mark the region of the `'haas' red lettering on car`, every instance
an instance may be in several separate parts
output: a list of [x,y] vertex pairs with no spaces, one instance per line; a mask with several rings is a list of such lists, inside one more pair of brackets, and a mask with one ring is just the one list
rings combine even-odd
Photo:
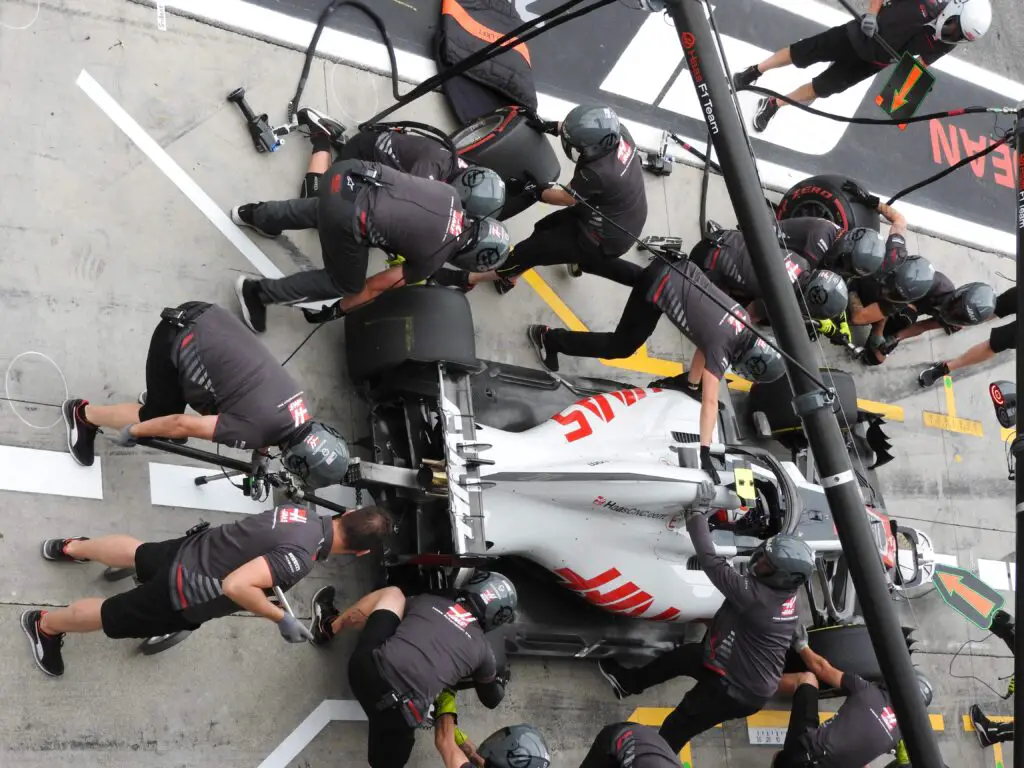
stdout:
[[[579,401],[564,411],[552,417],[559,424],[573,427],[564,434],[567,442],[571,443],[593,434],[593,428],[590,423],[588,412],[602,422],[607,423],[615,419],[616,413],[609,398],[613,398],[628,407],[647,397],[648,391],[643,389],[628,389],[589,397]],[[650,388],[651,393],[661,392],[661,388]]]

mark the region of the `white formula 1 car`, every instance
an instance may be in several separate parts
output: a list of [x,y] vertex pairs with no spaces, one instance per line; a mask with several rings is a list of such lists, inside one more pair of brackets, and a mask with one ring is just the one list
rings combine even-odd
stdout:
[[[688,636],[688,625],[711,618],[724,599],[700,570],[681,513],[702,498],[712,509],[710,520],[717,549],[741,568],[762,539],[782,531],[800,536],[818,553],[818,579],[807,589],[818,626],[847,622],[856,615],[855,595],[826,499],[789,403],[788,391],[753,388],[750,393],[725,395],[712,449],[722,482],[715,488],[697,464],[699,403],[678,391],[566,376],[476,359],[469,303],[461,293],[431,285],[394,291],[345,319],[348,372],[369,398],[372,460],[354,463],[350,479],[398,512],[398,530],[387,555],[385,580],[412,589],[454,588],[477,567],[497,569],[514,579],[520,594],[519,619],[504,637],[509,652],[561,656],[648,656]],[[896,526],[886,514],[874,471],[865,466],[887,448],[878,417],[858,413],[851,378],[834,373],[845,418],[850,421],[847,439],[879,545],[879,565],[888,571],[893,590],[912,588],[930,580],[933,557],[930,542],[921,532]]]

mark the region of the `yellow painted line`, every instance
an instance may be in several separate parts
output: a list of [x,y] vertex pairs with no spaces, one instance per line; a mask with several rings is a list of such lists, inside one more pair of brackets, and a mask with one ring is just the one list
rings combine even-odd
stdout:
[[[994,722],[1005,723],[1014,721],[1014,716],[987,715],[988,719]],[[973,732],[974,728],[969,715],[965,713],[962,718],[964,730],[968,732]]]
[[890,421],[894,421],[905,422],[905,413],[902,407],[881,402],[862,399],[858,399],[858,407],[862,410],[881,415]]
[[[666,708],[639,707],[629,716],[628,721],[650,726],[660,726],[672,709]],[[681,768],[695,768],[693,761],[691,747],[688,742],[679,753]]]
[[1016,428],[1004,428],[1000,427],[1000,437],[1001,441],[1005,443],[1011,441],[1016,435]]
[[1004,763],[1001,745],[1001,743],[997,743],[993,745],[993,752],[994,762],[995,768],[1004,768],[1005,764]]
[[953,384],[951,376],[947,375],[944,378],[944,388],[947,414],[952,418],[956,419],[956,410],[955,399],[953,391]]
[[924,411],[923,416],[924,426],[941,430],[978,437],[983,437],[984,433],[981,422],[934,412]]

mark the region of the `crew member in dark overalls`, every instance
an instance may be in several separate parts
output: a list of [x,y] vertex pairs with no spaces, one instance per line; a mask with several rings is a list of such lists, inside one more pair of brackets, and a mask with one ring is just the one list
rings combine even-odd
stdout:
[[679,756],[654,728],[630,722],[620,722],[608,725],[599,732],[579,768],[679,768]]
[[[997,743],[1009,742],[1014,740],[1015,730],[1015,724],[1013,720],[1006,722],[994,722],[984,714],[978,705],[971,705],[969,714],[977,737],[981,746],[985,748]],[[1015,623],[1013,617],[1005,611],[999,609],[993,616],[989,630],[1000,639],[1004,641],[1010,650],[1011,654],[1015,654]],[[1015,678],[1011,677],[1008,688],[1008,695],[1013,695],[1015,686]]]

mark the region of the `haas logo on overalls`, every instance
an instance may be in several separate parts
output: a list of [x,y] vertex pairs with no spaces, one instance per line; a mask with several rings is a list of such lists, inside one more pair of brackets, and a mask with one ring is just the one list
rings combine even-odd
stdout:
[[883,724],[890,733],[897,727],[897,718],[892,708],[887,706],[881,712],[880,718]]
[[781,609],[781,618],[789,618],[795,616],[796,614],[797,595],[794,595],[782,604]]

